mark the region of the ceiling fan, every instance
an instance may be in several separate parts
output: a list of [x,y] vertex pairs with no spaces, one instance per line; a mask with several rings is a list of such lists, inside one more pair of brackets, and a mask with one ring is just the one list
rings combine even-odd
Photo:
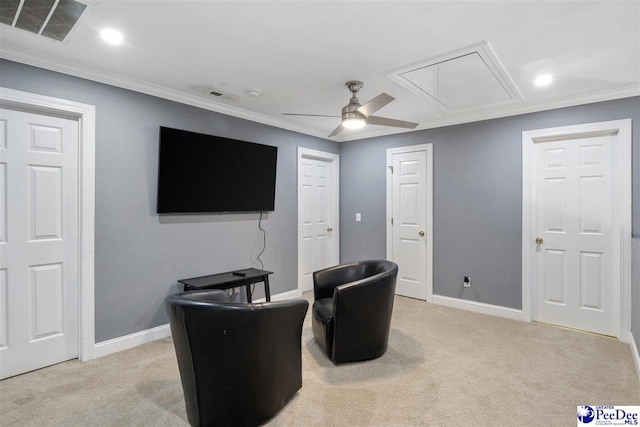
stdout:
[[347,105],[343,107],[341,116],[313,114],[282,113],[283,115],[298,116],[327,117],[341,117],[341,123],[328,137],[334,136],[341,132],[344,128],[351,129],[358,129],[363,127],[367,124],[413,129],[417,127],[418,123],[410,122],[370,115],[396,99],[386,93],[382,93],[362,106],[356,96],[357,92],[365,85],[360,81],[350,81],[346,83],[347,88],[352,92],[352,97]]

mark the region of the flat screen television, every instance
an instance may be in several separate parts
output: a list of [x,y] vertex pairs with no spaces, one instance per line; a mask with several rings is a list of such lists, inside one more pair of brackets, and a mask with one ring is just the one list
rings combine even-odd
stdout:
[[277,147],[270,146],[181,130],[164,127],[160,128],[157,214],[174,213],[239,212],[274,211],[277,157]]

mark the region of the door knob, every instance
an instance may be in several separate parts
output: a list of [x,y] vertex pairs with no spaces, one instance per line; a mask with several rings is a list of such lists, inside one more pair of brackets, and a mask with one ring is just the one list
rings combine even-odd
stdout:
[[420,234],[418,235],[422,237],[426,234],[425,233],[424,231],[421,231],[417,234]]
[[331,232],[333,230],[332,227],[327,227],[327,232]]
[[543,239],[539,237],[538,236],[535,240],[535,241],[537,245],[541,245],[543,243]]

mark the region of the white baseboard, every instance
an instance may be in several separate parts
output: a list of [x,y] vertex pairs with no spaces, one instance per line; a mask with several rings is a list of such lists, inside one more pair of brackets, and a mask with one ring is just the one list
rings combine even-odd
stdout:
[[515,309],[483,303],[438,295],[432,295],[432,303],[445,306],[474,312],[489,315],[522,321],[523,317],[522,310]]
[[[167,324],[109,340],[95,344],[95,357],[98,358],[117,352],[125,350],[154,341],[171,336],[170,325]],[[271,296],[272,301],[280,301],[289,299],[300,298],[302,293],[298,290],[292,290]],[[265,302],[265,298],[261,298],[254,301],[255,303]]]
[[631,349],[634,361],[635,362],[636,372],[638,378],[639,384],[640,382],[640,355],[638,351],[638,348],[634,339],[633,335],[631,335],[630,342]]
[[95,354],[96,358],[102,357],[113,353],[125,350],[163,338],[169,337],[171,333],[169,325],[165,324],[160,326],[109,340],[98,343],[95,346]]

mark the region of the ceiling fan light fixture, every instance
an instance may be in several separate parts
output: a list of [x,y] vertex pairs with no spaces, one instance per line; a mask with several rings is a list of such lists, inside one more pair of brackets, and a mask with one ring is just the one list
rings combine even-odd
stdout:
[[342,123],[343,126],[348,129],[359,129],[363,128],[366,124],[366,121],[361,117],[351,117],[353,118],[348,118],[343,120]]
[[[417,127],[418,123],[409,122],[371,115],[395,99],[386,93],[382,93],[364,104],[365,105],[361,105],[356,95],[359,90],[363,87],[363,83],[359,81],[350,81],[345,84],[352,94],[349,104],[342,108],[341,123],[327,136],[330,138],[335,136],[345,129],[359,129],[363,128],[368,124],[413,129]],[[283,115],[302,116],[335,117],[326,115],[308,114],[282,113]]]

